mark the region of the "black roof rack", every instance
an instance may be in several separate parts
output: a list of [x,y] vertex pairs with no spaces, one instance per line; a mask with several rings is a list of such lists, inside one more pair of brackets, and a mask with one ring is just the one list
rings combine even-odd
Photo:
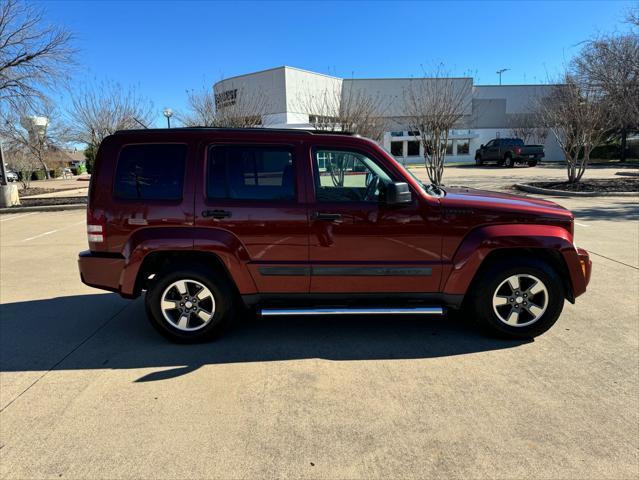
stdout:
[[237,128],[203,127],[177,127],[175,128],[159,128],[137,129],[119,130],[114,133],[117,134],[143,133],[154,132],[161,132],[190,131],[202,131],[227,132],[249,132],[272,133],[283,133],[305,135],[336,135],[359,136],[351,132],[333,131],[326,131],[306,129],[280,128],[269,128],[265,127],[259,128]]

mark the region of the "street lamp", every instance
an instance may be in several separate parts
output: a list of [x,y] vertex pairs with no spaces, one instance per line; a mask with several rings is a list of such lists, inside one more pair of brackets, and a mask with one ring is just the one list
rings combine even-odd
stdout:
[[168,128],[171,128],[170,119],[173,114],[173,113],[172,109],[168,108],[165,108],[163,112],[164,116],[167,118],[167,122]]
[[511,69],[506,68],[502,68],[504,69],[501,69],[496,72],[499,76],[499,85],[502,85],[502,74]]

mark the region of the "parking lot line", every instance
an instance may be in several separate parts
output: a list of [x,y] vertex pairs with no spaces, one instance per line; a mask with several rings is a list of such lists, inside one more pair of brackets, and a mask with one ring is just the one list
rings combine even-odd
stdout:
[[4,218],[0,219],[0,222],[4,222],[21,218],[28,216],[33,215],[40,213],[41,212],[31,212],[29,213],[21,214],[15,215],[17,214],[9,214],[7,218]]
[[575,221],[575,223],[576,225],[588,228],[591,226],[589,225],[588,225],[578,222]]
[[71,224],[66,226],[62,228],[56,229],[39,234],[22,240],[21,242],[26,242],[52,234],[61,231],[65,230],[74,226],[86,223],[86,220],[82,220],[82,221]]

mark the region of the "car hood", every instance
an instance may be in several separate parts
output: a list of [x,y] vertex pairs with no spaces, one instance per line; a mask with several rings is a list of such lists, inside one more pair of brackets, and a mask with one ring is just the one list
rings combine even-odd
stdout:
[[502,211],[526,213],[573,219],[573,215],[570,211],[559,205],[550,201],[518,195],[496,192],[480,190],[466,187],[451,187],[445,189],[446,195],[441,198],[441,205],[445,208],[473,208]]

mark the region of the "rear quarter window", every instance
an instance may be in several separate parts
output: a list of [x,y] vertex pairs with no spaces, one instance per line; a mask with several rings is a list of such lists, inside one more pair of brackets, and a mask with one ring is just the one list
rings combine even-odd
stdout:
[[115,197],[128,200],[177,200],[182,199],[185,163],[187,146],[183,144],[140,144],[126,146],[119,152],[113,189]]

